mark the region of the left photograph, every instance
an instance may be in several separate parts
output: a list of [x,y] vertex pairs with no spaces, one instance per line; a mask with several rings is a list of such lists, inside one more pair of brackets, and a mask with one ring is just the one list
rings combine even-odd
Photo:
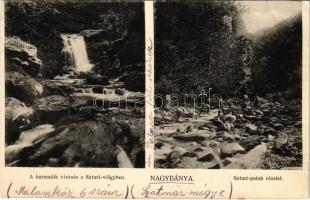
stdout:
[[145,43],[144,2],[121,2],[45,0],[33,0],[31,1],[5,1],[5,8],[5,161],[7,167],[87,167],[110,168],[144,168],[145,162],[144,137],[145,133],[145,112],[144,108],[145,100],[145,80],[144,51]]

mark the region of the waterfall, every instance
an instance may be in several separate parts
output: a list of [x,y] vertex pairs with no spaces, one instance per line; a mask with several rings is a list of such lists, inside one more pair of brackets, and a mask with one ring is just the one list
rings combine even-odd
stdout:
[[89,62],[85,44],[84,37],[80,35],[74,34],[61,34],[61,37],[63,40],[64,47],[62,51],[65,57],[66,63],[70,66],[74,67],[75,70],[78,71],[86,72],[91,70],[93,66],[90,62]]

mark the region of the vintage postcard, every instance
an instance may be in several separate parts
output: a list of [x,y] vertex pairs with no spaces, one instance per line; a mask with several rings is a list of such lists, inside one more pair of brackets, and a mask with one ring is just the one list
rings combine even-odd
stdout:
[[309,1],[208,1],[156,0],[152,1],[132,0],[2,0],[0,4],[1,85],[0,196],[4,198],[47,198],[62,199],[67,198],[94,199],[309,199]]

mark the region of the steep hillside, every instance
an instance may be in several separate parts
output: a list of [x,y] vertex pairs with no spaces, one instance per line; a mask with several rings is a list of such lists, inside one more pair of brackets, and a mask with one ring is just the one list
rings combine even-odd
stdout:
[[301,15],[299,15],[262,32],[262,33],[253,37],[254,43],[255,60],[253,67],[253,78],[257,93],[263,93],[277,91],[291,90],[295,96],[301,96],[301,83],[302,61],[301,57],[302,55],[302,20]]

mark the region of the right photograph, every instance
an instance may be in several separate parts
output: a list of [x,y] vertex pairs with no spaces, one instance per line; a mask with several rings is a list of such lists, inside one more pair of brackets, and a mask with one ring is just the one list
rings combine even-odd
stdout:
[[301,1],[226,1],[172,2],[155,1],[155,8],[155,154],[155,168],[252,169],[266,169],[297,170],[302,168],[303,157],[302,152],[302,19]]

